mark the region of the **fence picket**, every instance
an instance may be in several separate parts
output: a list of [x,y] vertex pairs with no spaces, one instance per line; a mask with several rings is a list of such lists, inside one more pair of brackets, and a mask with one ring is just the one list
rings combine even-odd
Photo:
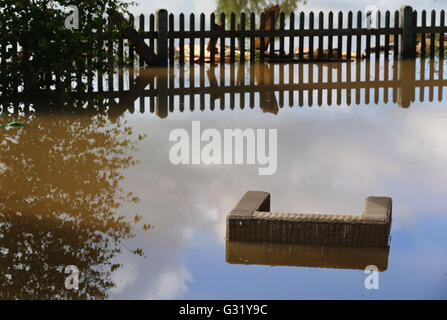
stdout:
[[[169,54],[169,65],[172,66],[174,65],[175,47],[174,48],[175,42],[175,41],[173,37],[169,37],[169,46],[168,50]],[[169,30],[170,32],[174,32],[174,16],[171,12],[171,14],[169,14]]]
[[[314,36],[312,35],[310,36],[309,37],[309,59],[313,59],[314,41]],[[314,13],[312,12],[310,12],[309,17],[309,30],[313,30],[314,28]]]
[[[133,44],[129,41],[128,40],[129,59],[131,66],[129,70],[129,87],[132,89],[135,76],[134,68],[135,66],[134,60],[135,58],[135,50]],[[131,14],[129,18],[130,24],[133,29],[135,26],[135,19],[134,15]]]
[[260,20],[261,18],[260,25],[260,30],[261,34],[260,41],[260,61],[263,62],[264,60],[264,54],[265,44],[263,35],[265,31],[265,14],[263,11],[261,14]]
[[[343,36],[339,35],[338,38],[338,43],[337,47],[338,59],[340,60],[342,59],[343,41]],[[340,11],[338,14],[338,29],[341,30],[343,29],[343,13]]]
[[230,62],[234,62],[235,60],[235,40],[236,40],[234,35],[235,27],[235,14],[233,13],[231,13],[230,20],[230,29],[231,33],[230,40]]
[[[328,39],[328,58],[332,58],[333,56],[333,36],[329,36]],[[333,30],[333,12],[331,11],[329,12],[328,21],[328,30],[331,31]]]
[[[201,91],[204,90],[205,86],[205,68],[203,63],[200,64],[199,73],[199,87]],[[200,95],[199,99],[200,103],[200,109],[203,111],[205,108],[205,97],[204,95]]]
[[[185,68],[183,64],[181,64],[179,68],[179,87],[182,91],[185,87]],[[180,112],[183,112],[184,110],[184,95],[180,95],[179,108]]]
[[[414,33],[414,28],[413,31],[413,36],[412,41],[414,49],[413,50],[413,56],[416,57],[417,53],[417,45],[418,41],[417,40],[418,35],[415,31]],[[413,13],[413,28],[417,27],[418,22],[418,15],[416,10],[414,10]]]
[[[192,36],[190,36],[189,41],[189,63],[191,66],[194,62],[195,58],[195,38]],[[189,29],[190,31],[194,31],[195,29],[195,16],[192,12],[190,15],[190,25]],[[190,34],[192,35],[193,33],[191,32]]]
[[[101,58],[104,48],[104,24],[102,24],[99,29],[98,32],[99,41],[98,48],[99,46],[98,50],[100,50],[101,54]],[[100,70],[97,74],[97,80],[98,92],[102,92],[104,89],[103,78],[103,74]],[[102,63],[104,61],[97,61]]]
[[[399,37],[400,37],[399,33],[396,32],[394,35],[394,41],[393,39],[394,49],[394,58],[397,58],[399,53]],[[400,12],[397,10],[395,10],[394,19],[394,26],[396,30],[399,28],[400,22]]]
[[367,11],[365,16],[366,20],[366,27],[368,30],[368,32],[366,36],[365,53],[366,59],[368,59],[370,58],[371,48],[371,33],[370,24],[372,12],[371,11]]
[[[123,67],[124,63],[124,39],[121,35],[118,40],[118,65],[120,68]],[[124,70],[120,69],[118,75],[118,83],[119,89],[121,92],[124,88],[124,78],[123,71]]]
[[[351,105],[351,101],[352,95],[351,87],[347,87],[349,88],[346,91],[346,102],[349,107]],[[351,83],[351,65],[349,62],[347,65],[346,81],[347,83]]]
[[[352,48],[352,35],[348,35],[347,38],[347,50],[346,48],[347,54],[347,61],[349,61],[351,60]],[[352,29],[353,19],[353,15],[352,11],[349,11],[348,14],[348,23],[347,27],[349,31],[350,30]]]
[[[113,91],[114,89],[114,43],[112,39],[111,33],[113,28],[110,17],[108,20],[108,24],[107,26],[109,34],[108,41],[108,50],[107,54],[108,70],[108,91]],[[77,81],[79,86],[79,78]]]
[[[299,38],[299,59],[300,61],[303,60],[304,44],[304,37],[302,33],[300,33]],[[299,23],[299,30],[302,31],[304,30],[305,20],[305,16],[304,12],[300,12]]]
[[[180,37],[179,42],[179,61],[180,65],[184,65],[185,59],[184,53],[185,49],[184,43],[185,45],[184,37]],[[184,32],[185,28],[185,23],[184,14],[182,13],[180,14],[179,23],[179,28],[180,32]]]
[[[289,67],[289,78],[288,83],[289,85],[293,83],[294,83],[294,70],[295,66],[292,64],[290,64]],[[293,90],[289,90],[288,94],[289,100],[289,106],[293,106],[294,96],[294,92]]]
[[[200,51],[199,56],[200,54],[199,61],[200,59],[200,64],[203,64],[205,60],[205,38],[206,37],[202,36],[200,38]],[[205,31],[205,15],[206,14],[202,13],[200,15],[200,31]]]
[[[289,40],[289,57],[293,57],[294,55],[294,41],[295,37],[292,35],[290,35]],[[291,32],[295,30],[295,16],[294,12],[292,12],[290,13],[289,22],[289,29]]]
[[[143,34],[145,31],[145,18],[143,14],[142,13],[139,17],[139,28],[140,34]],[[140,55],[139,60],[139,66],[140,68],[144,67],[144,61],[142,57]]]
[[[444,32],[442,32],[440,33],[440,37],[439,54],[440,58],[443,58],[444,56],[444,52],[445,48],[444,46],[445,36]],[[442,27],[442,29],[445,25],[445,11],[443,10],[441,10],[440,15],[440,27]],[[442,94],[442,89],[440,92],[441,96]],[[443,63],[440,63],[440,65],[443,65]]]
[[[223,35],[220,39],[220,61],[222,64],[225,60],[225,38]],[[226,18],[224,13],[221,13],[220,18],[220,19],[221,28],[224,32],[226,28]]]
[[[279,30],[283,31],[285,28],[285,16],[284,12],[281,12],[279,18],[280,16],[280,23]],[[282,35],[280,38],[280,49],[279,47],[280,53],[280,57],[283,58],[284,56],[284,38]]]
[[[155,32],[155,16],[154,14],[150,14],[149,19],[149,31],[151,32]],[[149,46],[154,49],[155,37],[149,39]]]
[[[255,68],[254,64],[252,64],[250,65],[249,74],[249,83],[250,87],[254,87],[255,83]],[[253,109],[255,105],[254,106],[255,98],[255,93],[252,91],[249,92],[249,97],[250,103],[249,105],[251,109]]]
[[357,27],[356,46],[356,60],[360,60],[361,58],[362,53],[361,51],[362,35],[360,34],[360,30],[362,27],[362,13],[363,12],[359,11],[357,13]]
[[240,17],[240,26],[241,34],[239,42],[240,58],[240,62],[243,63],[245,62],[245,36],[244,36],[246,24],[245,13],[243,12],[241,12]]
[[212,31],[211,35],[207,49],[209,51],[210,57],[210,64],[213,65],[214,65],[215,61],[215,57],[216,51],[215,53],[216,47],[216,39],[214,33],[216,29],[215,20],[215,14],[213,13],[211,13],[210,18],[210,30]]
[[[432,32],[430,36],[430,58],[433,58],[435,54],[435,41],[436,41],[434,32]],[[431,12],[431,26],[434,27],[436,26],[436,12],[437,11],[433,10]]]
[[[225,68],[224,64],[221,64],[220,67],[220,86],[225,86]],[[221,97],[220,104],[220,109],[223,110],[225,109],[225,103],[226,105],[225,98],[226,100],[225,93],[224,93],[219,97]],[[221,25],[224,26],[224,24]]]
[[[380,45],[381,41],[380,40],[380,34],[376,34],[375,37],[375,58],[376,60],[379,59],[380,55],[380,50],[381,52]],[[376,14],[376,29],[379,29],[381,25],[381,15],[380,11],[377,11]]]
[[[271,37],[270,39],[269,37],[267,42],[269,46],[269,48],[270,54],[269,52],[270,58],[272,58],[274,57],[275,45],[275,37]],[[272,12],[270,12],[270,30],[275,30],[275,14],[272,10]]]
[[[254,62],[255,60],[255,38],[254,36],[250,36],[250,62]],[[256,30],[255,21],[255,15],[253,11],[250,15],[250,31],[254,31]]]
[[318,57],[323,57],[323,36],[322,36],[324,28],[324,13],[320,11],[318,19],[320,35],[318,37]]
[[[426,36],[425,32],[422,32],[421,35],[421,57],[425,57],[426,55]],[[426,10],[423,10],[421,13],[421,25],[422,27],[426,27]]]
[[[389,54],[390,44],[390,35],[388,34],[385,35],[384,51],[385,61],[389,61],[387,59]],[[388,9],[385,14],[385,28],[390,28],[390,12]],[[386,75],[387,77],[387,74]]]

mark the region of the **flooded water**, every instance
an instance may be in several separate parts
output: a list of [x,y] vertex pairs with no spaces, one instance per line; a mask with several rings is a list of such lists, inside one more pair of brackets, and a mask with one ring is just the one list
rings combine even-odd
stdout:
[[[43,101],[3,109],[0,120],[0,210],[1,298],[29,298],[246,299],[329,299],[447,298],[447,242],[446,169],[447,156],[446,61],[387,62],[382,59],[380,63],[268,65],[175,67],[169,70],[135,70],[137,79],[128,93],[113,92],[117,99],[108,100],[110,114],[90,111],[91,106],[67,114]],[[248,189],[271,192],[271,211],[361,215],[365,197],[376,195],[393,197],[393,220],[390,249],[333,248],[278,244],[228,243],[225,238],[225,217]],[[173,164],[169,155],[174,142],[169,139],[174,129],[183,129],[190,135],[199,123],[201,132],[213,128],[223,135],[225,129],[277,129],[276,171],[268,175],[259,175],[259,164]],[[378,290],[366,290],[364,267],[369,264],[378,265],[380,285]],[[75,265],[80,273],[79,292],[64,288],[65,267]],[[20,121],[24,127],[4,126],[12,121]]]

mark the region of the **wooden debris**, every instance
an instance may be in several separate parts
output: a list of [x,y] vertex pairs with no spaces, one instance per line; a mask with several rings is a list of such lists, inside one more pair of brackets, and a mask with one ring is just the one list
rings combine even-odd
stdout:
[[[416,52],[417,54],[421,54],[422,50],[422,40],[423,39],[419,38],[416,45]],[[430,50],[431,44],[431,39],[429,35],[427,35],[425,41],[425,47],[427,51]],[[440,39],[435,39],[435,48],[438,49],[440,48],[441,43]],[[447,37],[445,37],[444,40],[444,48],[447,48]]]
[[[131,42],[135,49],[135,51],[139,56],[143,58],[146,63],[151,66],[157,66],[161,64],[161,61],[158,56],[154,53],[153,49],[148,46],[145,42],[143,37],[132,27],[127,27],[122,30],[124,36]],[[126,20],[121,13],[115,12],[112,16],[113,23],[120,27],[124,25],[129,24],[127,20]]]
[[[302,62],[347,62],[347,53],[342,51],[342,59],[338,59],[337,49],[333,49],[333,53],[331,58],[328,57],[328,51],[323,49],[323,56],[318,56],[318,49],[314,49],[314,58],[310,59],[309,56],[309,49],[304,47],[303,54],[303,60],[298,60],[299,51],[297,47],[293,56],[285,53],[281,56],[279,50],[272,56],[268,53],[264,53],[267,58],[267,62],[274,63],[284,62],[285,63],[289,62],[293,63]],[[200,62],[200,44],[194,44],[194,62]],[[230,62],[230,52],[231,54],[230,46],[225,46],[224,63]],[[184,46],[184,54],[185,62],[189,62],[190,56],[190,50],[189,46]],[[206,63],[210,63],[212,52],[205,50],[203,62]],[[214,51],[215,63],[221,62],[219,53]],[[244,54],[246,60],[250,60],[250,51],[246,49]],[[235,55],[236,57],[240,56],[241,51],[235,48]],[[351,61],[356,58],[356,52],[351,52]],[[176,53],[180,54],[180,47],[176,47]],[[365,54],[361,54],[361,59],[365,58]],[[256,49],[256,54],[259,55],[260,51]]]
[[[265,30],[270,30],[274,25],[275,27],[276,20],[279,16],[280,8],[278,5],[276,5],[269,8],[267,8],[263,9],[263,13],[265,14]],[[260,38],[255,38],[255,49],[260,51],[261,47],[261,43]],[[264,50],[267,50],[268,47],[271,40],[269,36],[268,38],[264,38]],[[271,16],[273,12],[274,16],[272,21]],[[259,23],[258,30],[260,29],[260,25]],[[275,40],[273,39],[272,39],[273,42]]]
[[[219,39],[215,38],[214,39],[210,39],[210,40],[208,43],[207,48],[206,48],[208,52],[216,54],[219,52],[218,48],[216,47],[217,41]],[[221,30],[223,29],[221,24],[214,24],[214,30]]]
[[[194,48],[194,61],[192,62],[200,62],[200,45],[195,43]],[[184,49],[184,56],[185,62],[190,62],[190,50],[189,46],[185,46]],[[225,46],[225,58],[224,62],[230,62],[230,52],[231,54],[230,46]],[[209,51],[205,49],[204,56],[204,60],[202,60],[206,63],[210,63],[211,55],[213,54]],[[220,58],[220,54],[217,53],[219,52],[214,52],[215,62],[221,62]],[[245,58],[249,60],[250,54],[250,53],[246,51],[245,54]],[[235,49],[235,56],[239,56],[240,54],[240,50]],[[180,47],[177,47],[176,49],[177,55],[180,51]]]
[[[278,114],[279,109],[279,105],[276,98],[274,91],[265,90],[260,92],[260,106],[263,112],[267,113]],[[254,71],[255,79],[257,84],[268,85],[272,83],[274,75],[272,70],[270,69],[268,65],[260,64],[254,64]]]
[[[375,47],[371,47],[370,50],[371,53],[376,52],[381,53],[379,52],[384,52],[386,48],[384,47],[386,46],[382,45],[381,46],[377,48]],[[393,48],[394,50],[394,44],[389,44],[389,51],[390,53]]]
[[[333,61],[336,62],[341,60],[338,57],[338,48],[332,49],[332,55],[333,56],[329,57],[329,51],[326,49],[323,50],[323,56],[319,55],[319,50],[314,48],[313,53],[313,59],[310,59],[310,52],[309,48],[303,48],[303,59],[309,61],[314,62],[329,62]],[[351,52],[351,60],[355,60],[357,56],[357,52]],[[342,59],[347,60],[347,53],[346,51],[342,51]],[[299,48],[295,48],[295,56],[299,56],[300,50],[299,52]],[[360,58],[363,59],[366,57],[362,52]]]

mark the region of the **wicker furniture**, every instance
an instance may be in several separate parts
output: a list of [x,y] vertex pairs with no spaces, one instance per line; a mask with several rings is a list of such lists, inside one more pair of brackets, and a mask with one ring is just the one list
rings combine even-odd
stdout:
[[362,216],[340,215],[283,213],[270,212],[270,193],[261,191],[247,191],[227,217],[227,240],[232,241],[265,242],[278,243],[356,247],[380,247],[385,248],[389,247],[389,239],[391,223],[392,199],[388,197],[367,197]]

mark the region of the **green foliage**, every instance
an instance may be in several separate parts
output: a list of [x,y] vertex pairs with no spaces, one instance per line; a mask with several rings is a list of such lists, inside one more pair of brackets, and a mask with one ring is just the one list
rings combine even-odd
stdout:
[[[223,12],[226,15],[227,23],[229,23],[231,13],[234,13],[236,17],[236,21],[238,21],[241,12],[245,12],[246,14],[250,14],[252,12],[256,13],[257,15],[261,13],[263,9],[271,7],[275,5],[279,5],[281,11],[283,11],[286,15],[286,17],[292,12],[296,10],[299,2],[306,3],[306,0],[218,0],[216,13],[219,15]],[[246,19],[247,27],[249,24],[249,16]],[[259,19],[259,16],[256,17]]]
[[[118,0],[25,0],[11,1],[0,0],[0,47],[2,94],[15,91],[19,85],[29,92],[37,90],[54,90],[57,82],[59,90],[65,90],[70,82],[83,77],[91,76],[94,70],[105,72],[114,61],[107,61],[108,55],[104,45],[107,41],[116,39],[119,34],[118,28],[114,27],[109,30],[106,26],[107,14],[117,11],[126,13],[129,5],[133,4],[128,1]],[[65,27],[65,20],[72,13],[67,6],[76,6],[79,11],[79,28],[70,30]]]
[[7,125],[7,126],[12,127],[23,127],[23,124],[22,123],[17,121],[14,121],[8,124]]

